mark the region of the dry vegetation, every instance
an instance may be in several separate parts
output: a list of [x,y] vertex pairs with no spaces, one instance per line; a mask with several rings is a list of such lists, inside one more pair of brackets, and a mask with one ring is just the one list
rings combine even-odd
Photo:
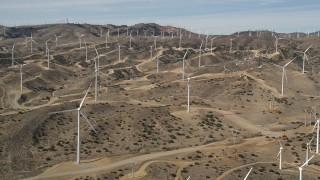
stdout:
[[[269,31],[262,31],[258,38],[255,31],[250,38],[247,31],[231,35],[236,38],[233,42],[233,52],[229,52],[230,41],[228,36],[222,36],[214,40],[214,49],[212,55],[209,42],[206,50],[202,48],[201,67],[198,67],[200,43],[206,37],[191,34],[183,29],[182,48],[179,50],[179,37],[171,38],[170,33],[180,31],[176,28],[159,26],[155,24],[139,24],[131,27],[101,26],[69,24],[57,25],[8,28],[6,37],[0,41],[0,167],[0,175],[5,179],[18,179],[32,177],[52,179],[133,179],[180,179],[221,179],[243,179],[251,167],[254,167],[248,179],[297,179],[299,174],[298,168],[305,161],[306,145],[316,133],[310,133],[315,122],[314,116],[307,115],[307,128],[304,122],[305,115],[303,108],[319,117],[314,107],[318,107],[319,100],[320,38],[316,36],[296,38],[295,34],[290,35],[276,34],[287,37],[279,43],[280,54],[275,52],[274,39]],[[48,114],[52,112],[77,108],[89,83],[94,83],[95,59],[96,55],[94,45],[100,55],[100,74],[98,78],[98,102],[94,101],[94,84],[91,89],[82,110],[90,120],[97,131],[96,134],[86,122],[81,120],[81,165],[74,164],[76,157],[77,122],[76,113]],[[314,158],[304,170],[304,179],[320,179],[319,155],[315,154]],[[190,104],[191,112],[187,113],[187,80],[182,80],[182,58],[188,47],[185,76],[198,76],[190,82]],[[273,64],[283,65],[293,57],[298,57],[287,68],[288,83],[285,83],[284,92],[285,96],[281,96],[281,69]],[[314,44],[308,53],[310,64],[306,64],[306,74],[301,74],[302,56],[293,51],[306,49],[310,44]],[[56,47],[54,40],[49,42],[51,69],[47,69],[44,41],[53,37],[53,33],[61,36]],[[15,43],[15,62],[27,64],[23,67],[23,90],[20,91],[20,73],[18,64],[11,67],[11,46]],[[33,54],[30,53],[30,45],[26,46],[23,34],[30,36],[31,32],[38,44],[34,45]],[[279,171],[277,154],[279,150],[279,139],[284,146],[283,161],[283,169]],[[86,61],[86,47],[80,48],[75,32],[85,34],[83,40],[88,46],[88,61]],[[150,60],[150,46],[154,43],[153,32],[157,35],[157,48]],[[110,29],[107,49],[104,37],[99,37],[101,28],[105,34]],[[129,38],[127,38],[127,27],[134,37],[132,44],[133,49],[129,49]],[[118,45],[121,45],[121,61],[118,60]],[[234,144],[231,130],[237,130]],[[313,155],[316,147],[314,140],[311,146]],[[159,61],[159,73],[156,73],[157,57]],[[134,175],[131,171],[131,162],[134,162]],[[163,30],[166,37],[160,37]],[[120,37],[116,34],[120,27]],[[228,70],[224,74],[224,65]],[[143,31],[148,30],[145,37]],[[139,29],[139,36],[135,33]]]

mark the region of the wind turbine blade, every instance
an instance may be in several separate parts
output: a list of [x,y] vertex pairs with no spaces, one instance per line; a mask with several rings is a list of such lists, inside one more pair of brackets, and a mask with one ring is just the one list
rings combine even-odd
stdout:
[[280,155],[280,150],[279,153],[278,152],[277,157]]
[[92,82],[87,90],[85,95],[80,104],[79,108],[80,110],[82,106],[89,91],[92,84]]
[[82,116],[85,120],[91,127],[94,131],[96,134],[97,132],[93,126],[90,122],[88,118],[81,112],[83,111],[79,111]]
[[191,67],[187,60],[184,60],[186,63],[190,71],[192,71]]
[[312,43],[305,51],[305,54],[313,45]]
[[51,115],[52,114],[56,114],[60,113],[69,112],[77,111],[79,109],[73,109],[69,110],[66,110],[53,112],[47,113]]
[[296,57],[294,58],[286,64],[285,65],[284,67],[288,66],[292,61],[296,59]]
[[95,46],[94,46],[96,54],[99,55],[99,54]]
[[249,171],[245,177],[244,180],[246,180],[251,172],[253,168],[252,166]]
[[279,140],[280,147],[282,147],[281,141]]
[[309,146],[310,145],[314,138],[313,136],[312,138],[309,142]]
[[186,56],[189,50],[188,48],[184,55],[183,59],[185,59]]
[[319,121],[317,121],[314,126],[311,132],[312,133],[317,126],[318,122]]
[[197,76],[190,77],[190,79],[195,79],[201,77],[201,75]]

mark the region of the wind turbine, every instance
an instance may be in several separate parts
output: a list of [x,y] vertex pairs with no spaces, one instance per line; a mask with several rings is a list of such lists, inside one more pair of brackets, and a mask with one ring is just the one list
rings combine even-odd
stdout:
[[211,54],[213,54],[213,40],[219,37],[218,35],[217,37],[211,38]]
[[311,134],[315,129],[317,126],[317,131],[316,129],[317,133],[317,137],[316,148],[316,152],[318,155],[319,151],[319,131],[320,129],[319,128],[320,124],[319,126],[320,122],[320,119],[318,119],[315,124],[313,129],[312,130]]
[[182,38],[182,34],[180,34],[179,47],[180,50],[181,48],[181,44]]
[[205,48],[203,49],[207,49],[207,44],[209,36],[208,34],[207,34],[205,42]]
[[310,147],[312,140],[315,138],[311,137],[313,138],[306,144],[307,148],[306,153],[306,164],[308,165],[309,154],[309,150],[311,153],[311,145]]
[[302,180],[302,173],[304,166],[308,165],[308,163],[314,156],[314,154],[311,158],[306,161],[303,165],[299,167],[299,180]]
[[33,40],[32,34],[31,32],[31,36],[30,39],[25,42],[30,42],[31,46],[31,53],[33,53],[33,43],[36,43],[37,45],[37,42]]
[[231,131],[232,133],[234,145],[235,147],[236,141],[235,136],[236,138],[236,133],[239,131],[237,130],[232,129]]
[[157,58],[156,56],[157,69],[157,75],[159,71],[159,58],[163,56],[158,56]]
[[23,78],[23,66],[25,66],[25,64],[20,64],[19,68],[20,70],[20,91],[22,91],[22,90],[23,86],[22,88]]
[[234,39],[230,38],[230,51],[228,52],[232,53],[232,47],[233,43],[232,45]]
[[3,32],[4,36],[6,36],[6,27],[3,27],[4,34]]
[[283,148],[281,143],[279,140],[280,145],[280,149],[278,154],[277,157],[279,156],[279,168],[281,171],[282,167],[282,154]]
[[23,33],[24,38],[25,36],[25,42],[27,48],[28,45],[28,39],[31,37],[26,37]]
[[47,49],[47,59],[48,63],[47,66],[49,70],[50,68],[50,51],[48,47]]
[[[109,48],[108,45],[108,41],[109,35],[106,35],[105,42],[106,42],[106,46],[104,47]],[[109,31],[108,32],[109,34]]]
[[86,43],[86,41],[83,43],[85,43],[86,53],[86,63],[88,60],[88,54],[87,56],[88,51],[88,47]]
[[198,77],[196,76],[192,77],[188,77],[187,92],[188,97],[187,104],[188,102],[187,106],[188,104],[187,108],[188,114],[190,111],[190,83],[191,79],[194,79]]
[[200,50],[199,54],[200,52],[199,57],[199,67],[201,67],[201,63],[202,49],[203,42],[202,40],[200,47],[199,51]]
[[182,62],[183,61],[182,77],[182,80],[184,80],[185,72],[184,68],[185,70],[185,59],[189,49],[188,48],[183,57],[183,58]]
[[226,76],[226,71],[231,71],[225,67],[227,66],[224,66],[224,69],[222,73],[224,73],[224,79]]
[[154,58],[153,57],[153,46],[150,46],[151,50],[150,48],[150,59]]
[[309,65],[309,63],[308,58],[306,52],[307,54],[307,51],[312,47],[312,43],[304,52],[300,51],[296,51],[294,52],[303,53],[303,65],[302,72],[304,75],[305,71],[305,61],[306,59]]
[[86,98],[88,94],[89,90],[91,86],[91,83],[89,87],[86,92],[86,93],[79,106],[77,109],[73,109],[69,110],[60,111],[49,113],[50,114],[54,114],[68,112],[72,112],[76,111],[77,113],[77,119],[78,123],[77,132],[77,156],[76,163],[79,164],[80,162],[80,115],[82,115],[82,116],[89,125],[90,125],[94,132],[97,132],[92,125],[89,120],[84,114],[81,110],[81,109]]
[[100,72],[99,67],[100,69],[100,56],[101,56],[98,52],[96,48],[97,47],[94,47],[97,55],[95,59],[95,73],[94,71],[95,75],[95,102],[97,101],[98,91],[97,93],[98,87],[98,78],[99,74],[103,72]]
[[120,43],[118,47],[119,47],[119,56],[118,57],[120,63],[121,50],[121,48]]
[[128,37],[130,41],[129,45],[130,44],[129,50],[130,49],[132,49],[131,42],[131,40],[135,40],[134,39],[131,34],[131,32],[129,37]]
[[46,48],[46,56],[48,56],[48,43],[51,39],[51,38],[45,41],[47,42],[45,42]]
[[283,97],[284,93],[284,78],[285,78],[287,82],[287,76],[285,71],[285,67],[289,65],[294,59],[295,61],[295,58],[293,59],[283,66],[282,69],[283,70],[282,73],[282,88],[280,89],[282,89],[281,93],[282,92],[281,94]]
[[14,64],[14,52],[15,44],[13,44],[12,51],[12,67]]
[[154,49],[156,50],[157,49],[156,42],[158,36],[154,36]]
[[58,46],[58,38],[63,36],[59,35],[61,36],[58,36],[55,34],[54,33],[56,46]]
[[246,180],[251,172],[253,168],[252,166],[249,171],[245,177],[244,180]]
[[275,44],[276,48],[276,52],[278,52],[278,41],[282,39],[285,39],[283,38],[278,38],[275,34],[274,36],[276,39]]
[[79,34],[78,32],[75,33],[76,35],[79,39],[80,48],[82,48],[82,45],[81,40],[84,35],[83,34]]

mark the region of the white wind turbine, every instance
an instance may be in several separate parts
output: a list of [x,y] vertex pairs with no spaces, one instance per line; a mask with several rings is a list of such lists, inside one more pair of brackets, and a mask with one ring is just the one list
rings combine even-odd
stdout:
[[30,39],[25,42],[30,42],[31,48],[31,53],[33,53],[33,43],[37,44],[37,42],[33,40],[33,37],[31,32],[31,37],[29,38]]
[[77,156],[76,163],[79,164],[80,162],[80,115],[82,115],[82,116],[89,125],[90,125],[94,132],[97,132],[92,125],[89,120],[84,114],[81,110],[81,109],[86,98],[88,94],[89,90],[91,86],[91,83],[89,87],[86,92],[86,93],[79,106],[77,109],[73,109],[69,110],[60,111],[49,113],[50,114],[54,114],[68,112],[72,112],[76,111],[77,113],[77,125],[78,123],[77,132]]
[[150,46],[150,59],[154,58],[153,57],[153,46]]
[[209,35],[207,35],[205,41],[205,48],[203,49],[207,49],[207,46]]
[[26,37],[23,33],[24,38],[25,36],[25,42],[27,48],[28,45],[28,39],[31,37]]
[[199,76],[195,76],[193,77],[188,77],[187,92],[188,97],[187,104],[188,102],[187,107],[187,111],[189,114],[190,110],[190,83],[191,79],[194,79],[198,77]]
[[309,63],[308,58],[306,52],[307,54],[307,52],[312,46],[311,44],[304,52],[300,51],[296,51],[294,52],[303,53],[303,65],[302,72],[304,75],[305,71],[305,61],[306,59],[309,65]]
[[157,37],[159,36],[154,36],[154,47],[155,51],[157,48],[156,44],[157,46],[157,44],[156,40],[157,42]]
[[226,71],[231,71],[225,67],[227,66],[224,66],[224,69],[222,73],[224,73],[224,79],[226,76]]
[[234,144],[234,147],[236,143],[236,139],[235,138],[238,131],[239,130],[235,130],[233,129],[231,130]]
[[45,49],[46,47],[46,51],[45,55],[48,56],[48,43],[51,39],[51,38],[47,40],[46,39],[45,45],[46,45]]
[[279,168],[281,171],[282,167],[282,154],[283,148],[281,143],[279,140],[280,148],[279,152],[277,156],[278,157],[279,155]]
[[97,49],[95,48],[97,47],[94,47],[96,52],[97,56],[94,60],[95,60],[95,73],[94,71],[95,75],[95,102],[97,101],[98,91],[98,77],[100,73],[104,74],[105,73],[100,72],[99,67],[100,69],[100,58],[102,55],[98,53]]
[[159,71],[159,58],[163,56],[157,56],[156,59],[157,73],[158,75]]
[[228,52],[232,53],[232,49],[233,41],[235,39],[230,38],[230,51]]
[[219,37],[218,35],[217,37],[211,38],[211,54],[213,54],[213,40]]
[[253,168],[252,166],[249,171],[245,177],[244,180],[246,180],[251,172]]
[[86,43],[86,41],[84,42],[86,50],[85,53],[86,51],[86,63],[88,60],[88,53],[87,55],[88,51],[88,47]]
[[14,52],[15,44],[13,44],[12,51],[12,67],[14,64]]
[[130,42],[129,43],[129,49],[133,49],[131,45],[132,40],[134,40],[134,39],[131,34],[131,32],[129,37],[128,37]]
[[50,50],[47,46],[47,59],[48,63],[47,64],[47,68],[50,69]]
[[320,124],[319,126],[320,122],[320,119],[318,119],[315,124],[313,129],[312,130],[311,134],[315,129],[317,126],[316,132],[317,130],[317,134],[316,147],[316,152],[318,155],[319,151],[319,131],[320,129],[319,128]]
[[109,32],[109,31],[108,29],[108,34],[106,36],[105,40],[106,44],[105,48],[109,48],[108,45],[108,41],[109,35],[108,36]]
[[203,42],[202,40],[200,47],[199,51],[200,50],[199,54],[200,52],[199,57],[199,67],[201,67],[201,63],[202,49]]
[[184,80],[185,72],[185,59],[189,49],[187,49],[184,55],[182,61],[183,61],[182,65],[183,63],[182,72],[182,80]]
[[119,43],[118,50],[119,48],[119,52],[118,59],[120,63],[121,55],[121,47]]
[[79,38],[79,43],[81,49],[82,47],[82,40],[81,42],[83,35],[84,37],[84,35],[77,32],[75,33],[78,38]]
[[309,154],[309,150],[311,153],[311,143],[313,139],[313,136],[312,139],[306,144],[307,148],[306,153],[306,164],[308,165]]
[[304,166],[308,165],[309,161],[314,157],[314,154],[311,158],[306,161],[303,165],[299,167],[299,180],[302,180],[302,173]]
[[278,53],[278,41],[282,39],[285,39],[283,38],[279,38],[275,35],[273,36],[276,38],[275,45],[276,49],[276,53]]
[[285,71],[285,67],[289,65],[294,59],[295,61],[295,58],[293,59],[286,64],[282,67],[283,71],[282,72],[282,89],[281,94],[283,97],[284,93],[284,79],[285,77],[287,82],[287,76]]
[[182,38],[182,34],[180,34],[179,47],[180,50],[181,48],[181,44]]
[[54,34],[55,38],[55,43],[57,47],[58,45],[58,38],[63,36],[59,35],[61,36],[56,36],[58,35]]
[[4,31],[3,35],[6,36],[6,27],[3,27],[3,33]]
[[20,74],[20,91],[22,91],[23,87],[22,88],[23,78],[23,66],[25,66],[25,64],[19,64]]

